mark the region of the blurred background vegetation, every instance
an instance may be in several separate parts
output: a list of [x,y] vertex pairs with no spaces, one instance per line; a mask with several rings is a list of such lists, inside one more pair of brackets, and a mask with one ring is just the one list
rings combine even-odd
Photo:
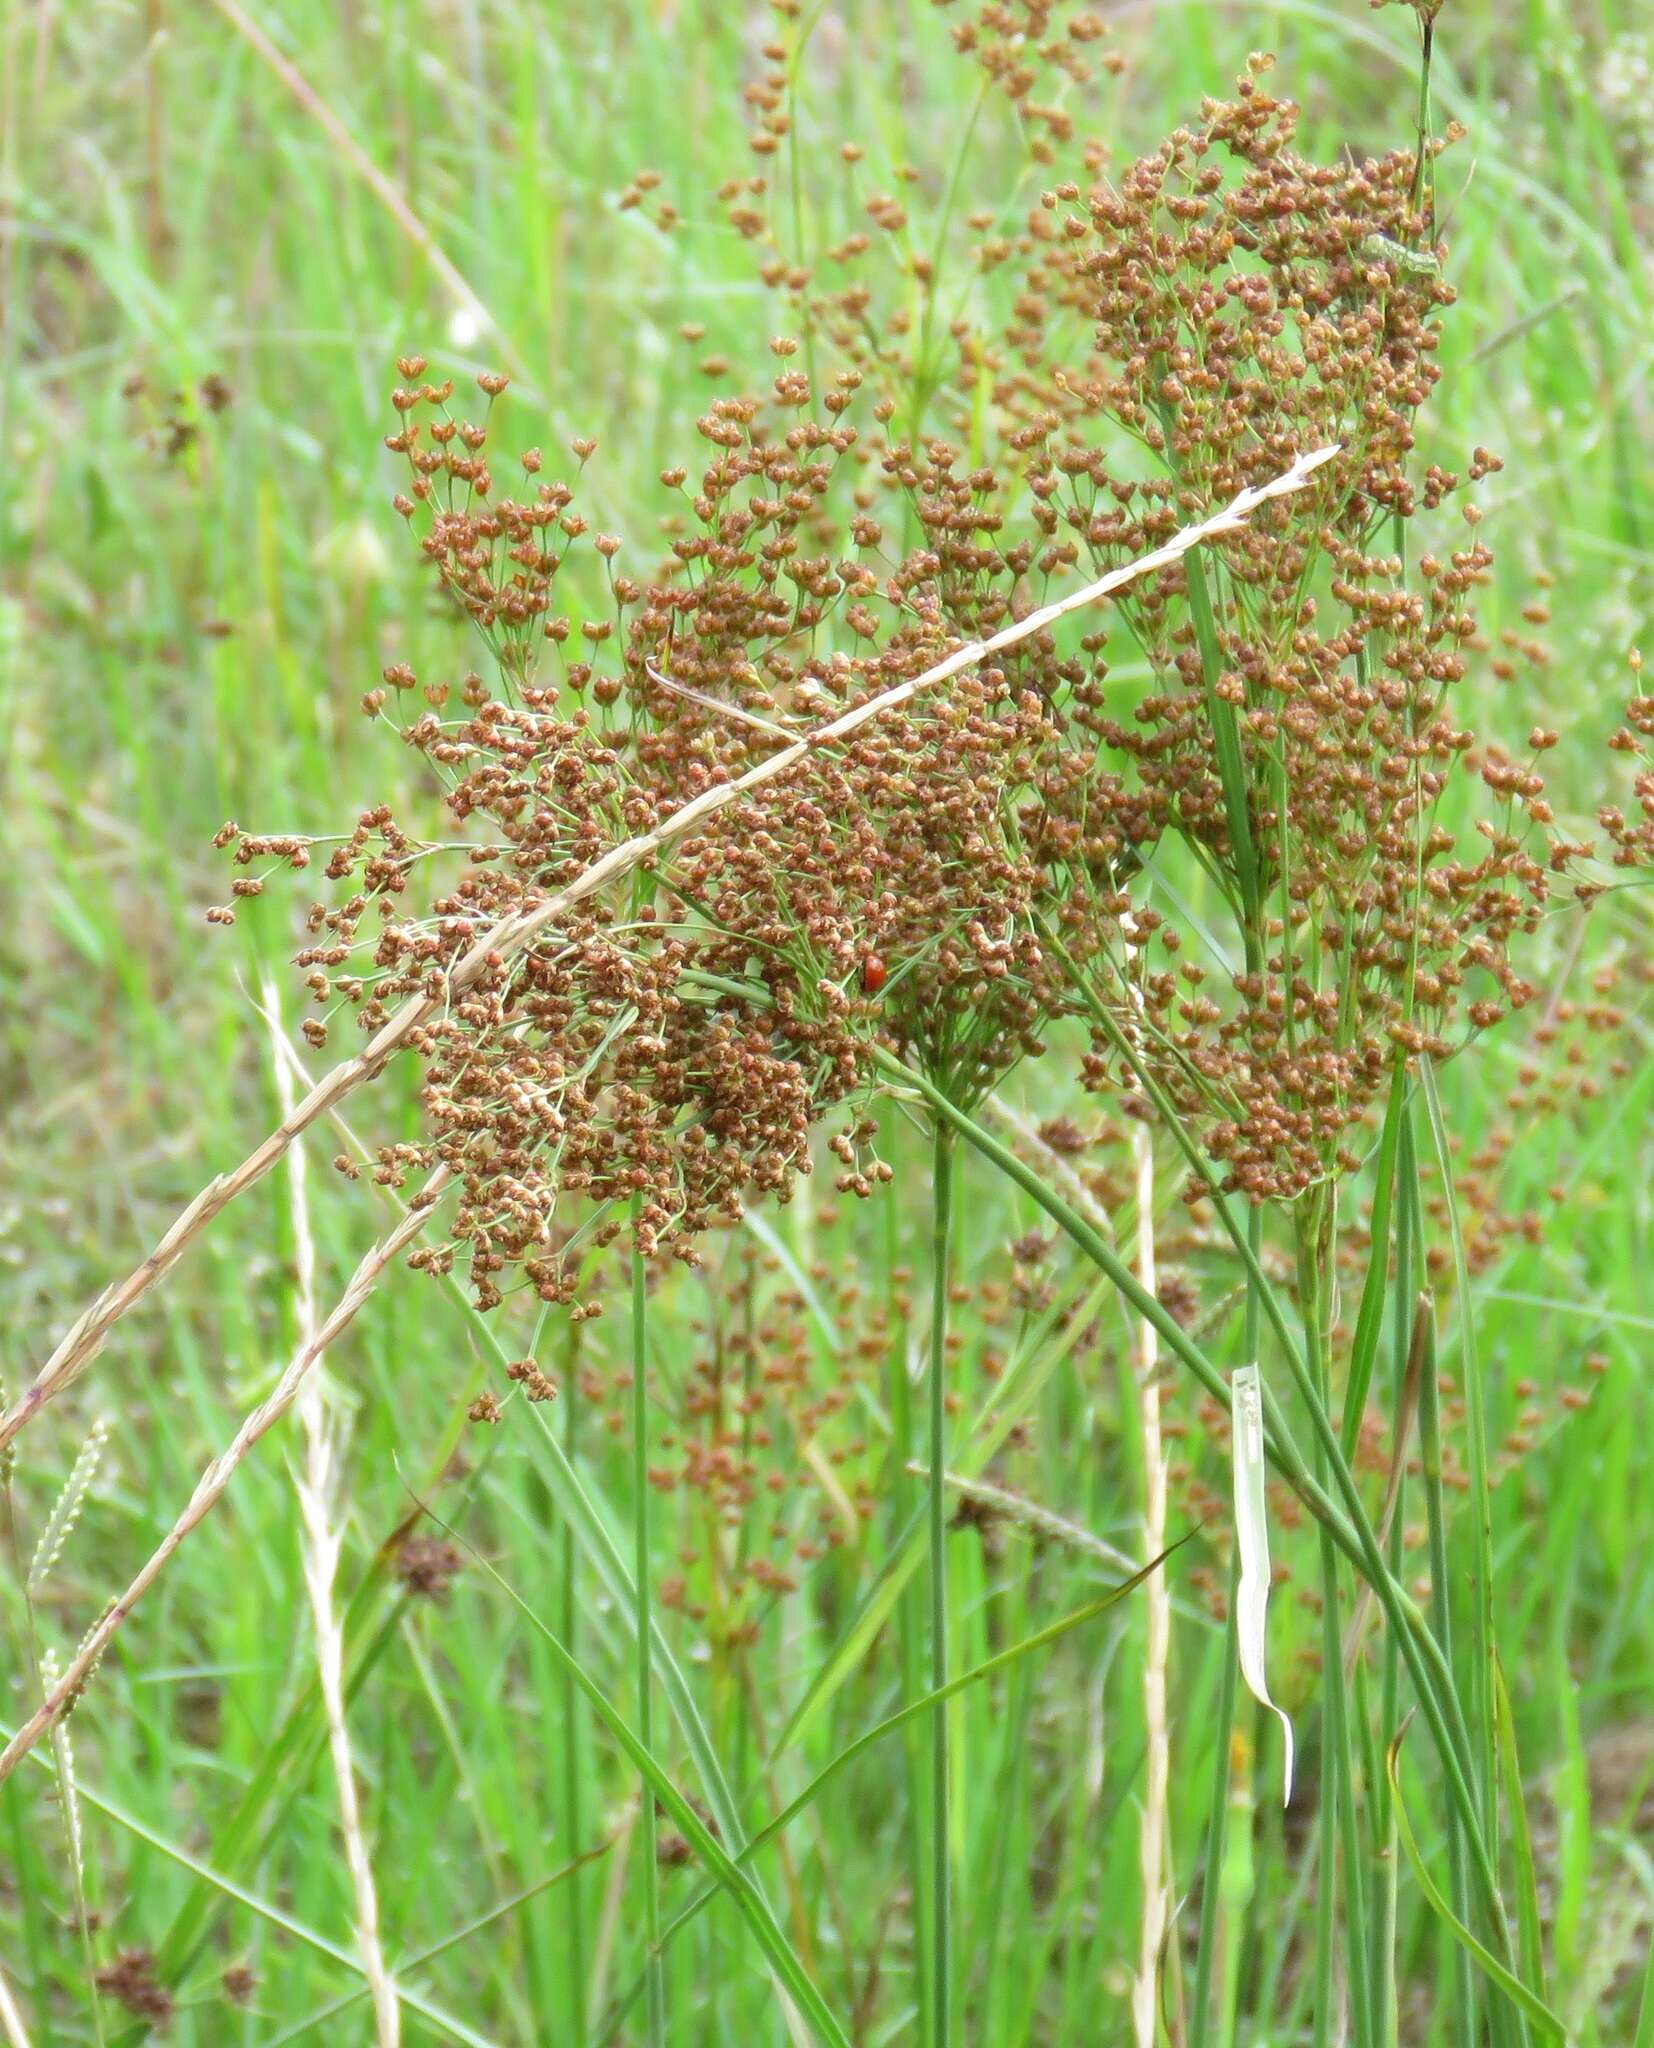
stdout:
[[[524,444],[596,437],[582,505],[647,557],[661,531],[660,468],[695,455],[692,420],[789,322],[715,193],[753,170],[742,91],[777,40],[795,80],[792,146],[768,164],[800,250],[823,250],[900,180],[916,245],[947,247],[949,197],[1017,217],[1037,192],[1006,114],[949,49],[949,15],[917,0],[833,0],[788,14],[703,0],[5,0],[0,45],[0,1121],[0,1379],[15,1394],[72,1311],[274,1120],[268,1043],[252,995],[295,945],[296,896],[276,887],[224,937],[201,923],[225,883],[209,837],[224,818],[303,832],[403,790],[409,767],[356,707],[388,661],[463,668],[466,644],[392,512],[387,399],[397,353],[420,348],[443,370],[511,372],[510,426]],[[1503,730],[1610,731],[1650,596],[1654,27],[1645,0],[1448,0],[1438,28],[1437,113],[1468,130],[1440,171],[1455,309],[1424,455],[1456,464],[1480,441],[1507,459],[1478,498],[1501,563],[1483,621],[1514,644],[1495,717]],[[1586,2043],[1628,2040],[1622,1984],[1654,1906],[1654,1843],[1628,1826],[1654,1762],[1646,1686],[1654,1645],[1648,1008],[1617,1033],[1618,1074],[1519,1128],[1489,1205],[1532,1222],[1482,1266],[1476,1306],[1496,1428],[1522,1445],[1495,1500],[1505,1653],[1526,1757],[1550,1815],[1546,1866],[1558,1999]],[[294,1509],[278,1438],[157,1592],[73,1721],[97,1962],[135,1945],[163,1952],[183,2042],[280,2041],[358,1979],[271,1912],[350,1947],[350,1905],[326,1774],[301,1720],[310,1651]],[[384,1291],[336,1361],[352,1417],[346,1592],[365,1661],[353,1713],[392,1953],[427,1950],[572,1855],[555,1790],[576,1742],[595,1835],[626,1789],[557,1707],[549,1667],[496,1591],[468,1573],[441,1604],[409,1598],[374,1560],[452,1444],[486,1352],[465,1314],[405,1277]],[[268,1383],[293,1332],[286,1193],[271,1179],[229,1218],[22,1449],[15,1483],[26,1549],[95,1417],[112,1425],[105,1463],[41,1610],[67,1648],[170,1521],[201,1463]],[[984,2042],[1123,2039],[1124,2006],[1093,2031],[1099,1992],[1131,1957],[1099,1873],[1119,1867],[1131,1928],[1133,1697],[1097,1649],[1069,1652],[1008,1737],[971,1707],[976,1779],[1086,1753],[1084,1811],[1053,1768],[1044,1818],[1005,1852],[1041,1863],[1040,1897],[1008,1905],[986,1860],[968,1894],[975,1940],[1021,1950],[991,1965]],[[1073,111],[1127,159],[1228,86],[1251,49],[1273,50],[1312,156],[1409,145],[1417,90],[1413,16],[1345,0],[1263,3],[1103,5],[1122,64]],[[118,2004],[96,2019],[47,1772],[29,1766],[0,1793],[0,1961],[42,2042],[125,2038]],[[411,1972],[486,2041],[562,2040],[543,2016],[568,2009],[562,1887]],[[533,1432],[500,1430],[463,1484],[473,1537],[532,1601],[570,1594]],[[1105,1535],[1131,1529],[1106,1447],[1117,1389],[1104,1372],[1031,1452],[1023,1488]],[[733,1928],[713,1915],[674,1952],[687,2041],[779,2039],[772,2001]],[[831,1927],[862,1924],[877,1837],[847,1803],[798,1854],[849,1894],[834,1918],[807,1869],[792,1906],[839,1971]],[[1647,912],[1619,897],[1550,947],[1552,1013],[1607,963],[1648,958]],[[809,1212],[786,1223],[789,1271],[886,1285],[899,1257],[864,1216],[812,1237]],[[1504,1122],[1532,1037],[1519,1026],[1448,1083],[1467,1156]],[[1221,1637],[1193,1626],[1179,1667],[1180,1791],[1197,1830],[1207,1776],[1197,1729],[1217,1686]],[[314,1196],[325,1283],[336,1290],[380,1223],[372,1202],[328,1181]],[[1031,1222],[1001,1192],[969,1208],[962,1272],[998,1270]],[[790,1699],[818,1653],[814,1612],[787,1620],[771,1674]],[[615,1906],[613,1860],[579,1879],[591,1942]],[[589,1654],[621,1666],[603,1601],[580,1596]],[[356,1108],[376,1143],[407,1113],[393,1084]],[[1262,1969],[1293,1976],[1286,1924],[1260,1929]],[[223,2002],[221,1970],[244,1961],[259,1979],[245,2012]],[[362,2007],[308,2027],[313,2040],[365,2039]],[[845,1705],[840,1736],[876,1716],[877,1673]],[[900,2039],[900,1993],[877,1993],[872,2039]],[[623,1927],[606,1988],[624,1989],[636,1945]],[[29,1683],[12,1659],[4,1715],[15,1726]],[[715,1733],[741,1715],[713,1673]],[[463,2037],[410,2011],[410,2039]],[[962,315],[993,282],[958,275]]]

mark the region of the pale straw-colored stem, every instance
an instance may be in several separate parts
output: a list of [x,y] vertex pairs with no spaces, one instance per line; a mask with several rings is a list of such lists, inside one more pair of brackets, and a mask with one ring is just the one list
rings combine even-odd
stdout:
[[4,1975],[0,1973],[0,2031],[8,2048],[30,2048],[30,2039],[20,2008]]
[[[1138,1965],[1132,1988],[1131,2004],[1136,2048],[1154,2048],[1158,2037],[1159,1974],[1167,1923],[1165,1856],[1168,1831],[1169,1739],[1167,1720],[1167,1673],[1171,1612],[1170,1594],[1164,1573],[1152,1573],[1145,1583],[1146,1631],[1142,1694],[1145,1730],[1145,1781],[1139,1828],[1139,1854],[1142,1908]],[[1145,1563],[1161,1555],[1166,1544],[1167,1471],[1161,1425],[1158,1337],[1153,1325],[1141,1317],[1136,1325],[1134,1372],[1143,1467],[1142,1547]],[[1153,1204],[1155,1188],[1152,1142],[1148,1126],[1134,1121],[1132,1139],[1137,1175],[1137,1264],[1140,1283],[1151,1296],[1157,1287]]]
[[447,1168],[438,1168],[392,1231],[366,1254],[334,1308],[296,1353],[268,1397],[245,1417],[230,1444],[204,1468],[190,1499],[167,1534],[122,1595],[92,1629],[58,1681],[0,1754],[0,1783],[78,1697],[115,1634],[185,1540],[217,1503],[235,1472],[260,1438],[289,1410],[307,1375],[361,1309],[384,1273],[429,1220],[431,1206],[450,1178]]
[[[327,1726],[342,1838],[356,1906],[358,1949],[372,2000],[378,2048],[400,2048],[400,2005],[383,1951],[376,1884],[362,1819],[345,1705],[343,1627],[333,1595],[343,1534],[335,1512],[338,1441],[323,1391],[323,1375],[318,1371],[306,1375],[295,1400],[305,1448],[303,1468],[294,1476],[304,1535],[303,1562],[315,1633],[318,1681]],[[310,1225],[305,1147],[300,1140],[288,1152],[289,1204],[293,1235],[294,1292],[301,1348],[314,1342],[318,1320],[315,1247]],[[284,1117],[290,1117],[297,1105],[292,1069],[282,1056],[285,1046],[278,991],[273,980],[265,980],[263,1009],[273,1044],[276,1087]]]
[[[342,159],[366,185],[402,233],[421,254],[455,299],[485,332],[499,333],[487,307],[412,207],[402,189],[377,165],[322,95],[235,0],[212,0],[212,4],[327,136]],[[518,375],[522,367],[513,361],[508,366]]]
[[713,785],[650,830],[616,845],[563,889],[491,926],[455,964],[437,991],[412,998],[381,1027],[361,1053],[331,1069],[240,1165],[210,1182],[179,1215],[147,1258],[124,1279],[110,1286],[76,1320],[13,1409],[0,1422],[0,1451],[93,1358],[111,1330],[168,1272],[189,1245],[233,1200],[267,1174],[304,1130],[379,1072],[416,1029],[445,1010],[454,993],[471,985],[496,958],[508,958],[579,903],[689,834],[709,818],[890,710],[1141,578],[1175,563],[1195,546],[1239,529],[1260,505],[1299,490],[1338,450],[1329,446],[1303,456],[1270,484],[1241,492],[1223,510],[1177,534],[1158,548],[1018,620],[987,640],[962,645],[923,673],[865,701],[785,747],[733,780]]
[[[1169,1730],[1167,1712],[1167,1675],[1172,1607],[1165,1573],[1155,1572],[1145,1581],[1146,1627],[1142,1693],[1145,1735],[1145,1776],[1139,1827],[1139,1858],[1142,1901],[1138,1960],[1130,1994],[1135,2048],[1157,2048],[1160,1965],[1167,1932],[1169,1903],[1166,1856],[1169,1833]],[[1143,1467],[1142,1557],[1148,1563],[1166,1550],[1167,1462],[1161,1420],[1161,1361],[1158,1336],[1152,1324],[1140,1316],[1134,1330],[1133,1380]],[[1141,1286],[1152,1296],[1158,1287],[1154,1220],[1155,1173],[1150,1129],[1134,1120],[1131,1136],[1136,1174],[1136,1262]],[[995,1099],[990,1103],[1002,1120],[1041,1155],[1041,1166],[1066,1184],[1077,1206],[1105,1233],[1113,1235],[1110,1218],[1081,1176],[1010,1106]]]
[[[1139,1562],[1101,1536],[1022,1495],[982,1480],[947,1470],[943,1472],[943,1485],[964,1500],[1041,1541],[1063,1547],[1129,1577],[1139,1571]],[[929,1467],[919,1460],[908,1460],[905,1470],[914,1477],[929,1480]]]

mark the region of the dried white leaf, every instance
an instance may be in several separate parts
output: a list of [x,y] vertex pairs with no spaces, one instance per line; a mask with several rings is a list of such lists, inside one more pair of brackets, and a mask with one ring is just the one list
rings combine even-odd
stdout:
[[1235,1520],[1240,1564],[1237,1598],[1237,1648],[1241,1677],[1256,1700],[1278,1718],[1284,1735],[1284,1804],[1290,1802],[1293,1772],[1294,1742],[1291,1720],[1270,1698],[1266,1674],[1267,1611],[1271,1580],[1265,1489],[1266,1474],[1260,1375],[1255,1364],[1237,1369],[1231,1381]]

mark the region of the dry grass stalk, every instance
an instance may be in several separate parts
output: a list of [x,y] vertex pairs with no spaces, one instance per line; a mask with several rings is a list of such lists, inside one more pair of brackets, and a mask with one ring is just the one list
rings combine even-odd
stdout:
[[405,237],[416,248],[481,331],[496,336],[496,347],[504,345],[487,307],[408,202],[400,187],[381,170],[322,96],[234,0],[212,0],[219,13],[285,87],[301,108],[320,126],[342,158],[380,202]]
[[[1019,1493],[979,1479],[944,1470],[943,1483],[948,1490],[958,1494],[964,1502],[1007,1525],[1023,1529],[1029,1536],[1070,1550],[1093,1559],[1129,1577],[1140,1569],[1136,1560],[1104,1538]],[[929,1467],[919,1460],[907,1461],[907,1473],[922,1480],[928,1479]]]
[[64,1672],[0,1754],[0,1779],[2,1783],[56,1721],[74,1705],[117,1631],[188,1536],[213,1508],[253,1446],[289,1410],[309,1373],[366,1302],[382,1276],[429,1220],[430,1208],[450,1178],[440,1167],[427,1181],[405,1217],[364,1256],[338,1302],[285,1369],[270,1395],[245,1417],[230,1444],[205,1467],[189,1500],[170,1530],[118,1600],[110,1606],[84,1640]]
[[780,750],[742,775],[707,789],[649,831],[618,844],[564,889],[490,928],[456,964],[440,992],[411,999],[374,1035],[362,1052],[332,1069],[237,1168],[214,1178],[176,1219],[144,1262],[98,1297],[73,1324],[16,1405],[0,1422],[0,1451],[95,1356],[110,1331],[170,1270],[188,1246],[233,1200],[269,1172],[304,1130],[378,1073],[414,1030],[446,1009],[453,991],[469,986],[496,955],[508,957],[567,911],[694,831],[703,821],[784,774],[812,753],[1004,649],[1048,628],[1058,620],[1174,563],[1203,542],[1235,532],[1262,504],[1297,492],[1338,450],[1327,446],[1302,456],[1270,484],[1242,491],[1212,517],[1180,531],[1163,546],[1042,607],[985,640],[966,644],[920,674],[864,702]]
[[[294,1480],[304,1531],[304,1571],[316,1635],[318,1680],[326,1718],[343,1842],[356,1905],[358,1946],[373,2005],[378,2048],[400,2048],[400,2007],[382,1946],[376,1885],[361,1815],[345,1706],[343,1629],[333,1596],[343,1532],[334,1512],[338,1444],[324,1397],[321,1373],[310,1373],[301,1385],[296,1404],[305,1442],[305,1464]],[[315,1246],[310,1226],[305,1153],[302,1141],[292,1145],[288,1158],[296,1301],[301,1348],[314,1342],[318,1319]],[[264,1013],[273,1043],[276,1086],[284,1117],[291,1117],[297,1102],[292,1071],[281,1055],[284,1042],[278,989],[267,979],[264,989]]]
[[0,2029],[8,2048],[30,2048],[30,2040],[23,2017],[6,1978],[0,1974]]
[[[1171,1616],[1170,1594],[1164,1573],[1152,1573],[1144,1585],[1146,1628],[1142,1693],[1145,1729],[1145,1783],[1139,1835],[1139,1855],[1143,1901],[1138,1965],[1131,2000],[1136,2048],[1154,2048],[1158,2036],[1159,1974],[1167,1922],[1165,1857],[1168,1835],[1169,1742],[1166,1685]],[[1159,1346],[1154,1326],[1142,1317],[1137,1322],[1135,1372],[1142,1454],[1144,1495],[1142,1544],[1145,1563],[1161,1555],[1166,1547],[1167,1465],[1161,1428]],[[1137,1173],[1137,1260],[1140,1283],[1151,1296],[1157,1287],[1154,1220],[1155,1168],[1149,1127],[1138,1121],[1131,1132]]]

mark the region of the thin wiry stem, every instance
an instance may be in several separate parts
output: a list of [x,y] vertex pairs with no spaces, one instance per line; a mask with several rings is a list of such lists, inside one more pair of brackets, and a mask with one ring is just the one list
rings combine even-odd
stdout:
[[[1169,1831],[1169,1738],[1166,1691],[1171,1619],[1170,1591],[1163,1574],[1154,1574],[1145,1584],[1145,1639],[1142,1690],[1145,1738],[1144,1790],[1139,1825],[1139,1859],[1142,1899],[1138,1964],[1130,2003],[1137,2048],[1155,2048],[1158,2032],[1160,1959],[1167,1926],[1166,1850]],[[1158,1337],[1151,1322],[1137,1318],[1134,1365],[1143,1468],[1142,1544],[1144,1561],[1160,1556],[1166,1546],[1167,1464],[1161,1430]],[[1154,1212],[1155,1178],[1152,1139],[1147,1126],[1138,1121],[1132,1131],[1137,1180],[1137,1261],[1139,1284],[1152,1296],[1157,1288]]]
[[[305,1465],[294,1481],[304,1529],[303,1568],[316,1637],[318,1681],[325,1715],[343,1842],[356,1908],[358,1946],[373,2005],[378,2048],[400,2048],[400,2007],[382,1946],[377,1888],[361,1815],[345,1703],[343,1626],[333,1597],[343,1533],[335,1514],[337,1445],[324,1400],[321,1375],[314,1372],[303,1381],[296,1404],[305,1443]],[[310,1223],[305,1150],[301,1141],[288,1154],[289,1202],[293,1234],[294,1290],[300,1347],[313,1343],[318,1325],[315,1248]],[[282,1031],[279,994],[272,980],[265,981],[263,1010],[276,1050],[273,1069],[284,1118],[293,1113],[297,1096],[289,1064],[280,1057]]]
[[[1232,1750],[1239,1661],[1237,1619],[1240,1562],[1237,1544],[1230,1566],[1224,1660],[1214,1737],[1213,1779],[1204,1853],[1202,1893],[1189,2036],[1190,2048],[1206,2048],[1211,2020],[1211,1989],[1220,1937],[1230,1935],[1224,1880],[1228,1856],[1228,1824],[1236,1770]],[[1233,2007],[1230,1973],[1226,1971],[1224,1990],[1227,2011]],[[1232,1951],[1235,1943],[1227,1939],[1225,1946]],[[1217,2038],[1227,2039],[1226,2027]]]
[[[579,1870],[571,1872],[565,1919],[569,1980],[569,2048],[583,2048],[587,2037],[587,1954],[584,1893]],[[578,1689],[566,1672],[560,1675],[563,1707],[563,1791],[564,1821],[571,1850],[577,1855],[584,1834],[581,1744],[582,1721]],[[580,1654],[578,1601],[575,1583],[577,1548],[573,1531],[565,1522],[561,1542],[561,1620],[564,1639],[575,1656]],[[570,1323],[563,1388],[565,1451],[572,1465],[578,1456],[579,1389],[578,1338],[581,1326]]]
[[3,2034],[8,2048],[30,2048],[30,2040],[24,2020],[5,1976],[0,1973],[0,2030]]
[[[638,1737],[645,1750],[653,1749],[650,1534],[647,1419],[647,1273],[644,1255],[634,1247],[631,1260],[631,1309],[634,1488],[634,1575],[636,1591],[636,1671],[638,1695]],[[664,1966],[660,1946],[661,1925],[656,1803],[652,1787],[645,1778],[641,1793],[641,1855],[645,1893],[645,1929],[648,1946],[647,1985],[647,2037],[651,2048],[662,2048],[665,2040]],[[633,1196],[633,1230],[640,1227],[642,1197]]]
[[994,654],[1048,628],[1057,620],[1179,560],[1203,542],[1237,531],[1260,505],[1303,489],[1311,475],[1339,452],[1334,446],[1304,454],[1285,473],[1260,488],[1244,490],[1213,516],[1176,534],[1164,545],[1014,622],[986,640],[963,645],[920,674],[853,707],[731,780],[711,786],[648,831],[617,844],[561,890],[489,927],[431,992],[412,998],[383,1025],[360,1053],[333,1068],[238,1166],[208,1183],[177,1217],[150,1253],[129,1275],[104,1290],[71,1325],[22,1397],[0,1421],[0,1451],[95,1357],[116,1323],[141,1301],[225,1208],[272,1169],[303,1131],[380,1072],[400,1047],[500,958],[509,958],[575,906],[694,831],[703,822],[827,746]]
[[[946,1473],[947,1427],[946,1423],[947,1349],[955,1138],[951,1128],[939,1118],[934,1125],[932,1211],[933,1260],[931,1329],[928,1372],[929,1470],[927,1477],[927,1518],[929,1553],[932,1689],[940,1693],[949,1682]],[[931,1842],[932,2034],[934,2048],[951,2048],[952,1909],[951,1905],[949,1717],[946,1703],[937,1703],[931,1721]]]
[[119,1599],[113,1602],[83,1642],[61,1678],[0,1752],[0,1782],[4,1781],[53,1724],[75,1704],[114,1635],[187,1538],[213,1508],[253,1446],[291,1408],[304,1379],[369,1298],[383,1274],[428,1222],[431,1207],[450,1179],[447,1169],[438,1167],[395,1228],[366,1254],[339,1300],[308,1342],[302,1345],[268,1397],[246,1416],[229,1445],[205,1467],[188,1502],[171,1528]]
[[[1337,1502],[1311,1473],[1266,1385],[1264,1389],[1265,1450],[1278,1471],[1377,1592],[1388,1622],[1397,1633],[1457,1809],[1463,1819],[1492,1933],[1502,1949],[1508,1947],[1494,1868],[1465,1770],[1467,1740],[1444,1659],[1416,1604],[1389,1573],[1359,1491],[1339,1452],[1337,1439],[1319,1403],[1309,1401],[1310,1415],[1341,1500]],[[1095,1230],[1027,1166],[918,1071],[877,1046],[872,1060],[888,1077],[921,1094],[933,1113],[948,1119],[963,1138],[1031,1196],[1095,1262],[1139,1313],[1153,1321],[1164,1343],[1181,1358],[1216,1400],[1229,1392],[1222,1375]],[[1303,1362],[1292,1356],[1296,1378]],[[1258,1271],[1254,1252],[1248,1271]]]

